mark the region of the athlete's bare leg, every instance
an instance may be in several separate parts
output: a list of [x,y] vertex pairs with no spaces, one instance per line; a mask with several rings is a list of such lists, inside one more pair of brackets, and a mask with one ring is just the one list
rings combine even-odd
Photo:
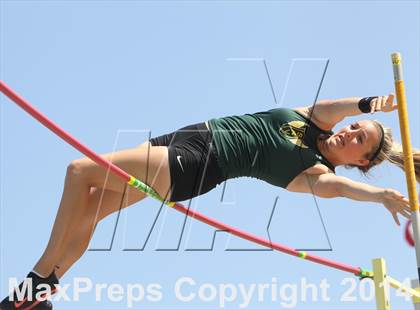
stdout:
[[[56,270],[59,274],[63,273],[75,262],[85,250],[97,223],[100,219],[117,210],[121,207],[121,196],[126,189],[126,183],[109,171],[99,166],[88,158],[82,158],[71,163],[67,170],[63,194],[60,205],[48,244],[42,256],[33,269],[43,275],[49,275],[55,268],[64,262],[63,272]],[[167,147],[162,146],[150,147],[148,141],[140,146],[135,148],[104,155],[105,158],[137,178],[144,181],[155,189],[161,197],[166,197],[170,188],[170,179]],[[144,194],[132,189],[128,193],[128,200],[132,204],[144,198]],[[97,189],[104,189],[104,201],[99,204],[101,190]],[[76,242],[80,242],[84,246],[76,247]]]

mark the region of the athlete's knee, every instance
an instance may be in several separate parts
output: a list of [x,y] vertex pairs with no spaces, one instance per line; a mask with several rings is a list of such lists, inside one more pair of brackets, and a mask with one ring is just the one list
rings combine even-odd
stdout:
[[90,160],[86,158],[80,158],[82,159],[77,159],[70,162],[71,163],[67,166],[67,170],[66,177],[73,179],[80,180],[86,179],[86,178],[88,174],[88,169],[90,164],[89,162]]

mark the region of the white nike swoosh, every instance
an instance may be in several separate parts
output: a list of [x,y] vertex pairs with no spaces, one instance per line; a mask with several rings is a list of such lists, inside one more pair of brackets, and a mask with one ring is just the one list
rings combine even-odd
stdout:
[[180,165],[183,172],[184,172],[184,169],[182,165],[181,160],[180,160],[182,156],[178,155],[177,158],[178,162]]

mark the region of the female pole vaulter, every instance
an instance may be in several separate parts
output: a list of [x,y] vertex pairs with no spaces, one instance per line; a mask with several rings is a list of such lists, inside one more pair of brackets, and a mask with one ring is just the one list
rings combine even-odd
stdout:
[[[397,190],[390,188],[379,188],[334,174],[337,166],[354,167],[365,173],[386,160],[403,169],[403,155],[401,145],[392,138],[391,131],[378,122],[366,119],[355,122],[333,133],[332,129],[347,117],[367,113],[394,111],[398,107],[394,102],[394,94],[386,96],[372,97],[358,97],[330,100],[322,100],[311,106],[292,109],[278,108],[267,111],[237,116],[227,116],[188,126],[169,134],[153,138],[137,147],[103,155],[103,157],[150,186],[167,201],[180,201],[187,200],[210,191],[225,180],[238,177],[253,177],[293,192],[308,193],[325,198],[344,197],[355,200],[380,203],[390,212],[396,223],[400,224],[398,214],[406,218],[410,217],[409,201]],[[83,158],[72,161],[67,168],[63,194],[49,242],[42,256],[27,277],[33,281],[34,285],[45,284],[54,290],[58,280],[85,253],[96,226],[103,218],[121,209],[122,196],[127,195],[127,207],[144,199],[147,195],[133,188],[127,188],[123,181],[88,158]],[[37,290],[33,290],[32,296],[25,296],[18,301],[5,298],[0,305],[0,310],[19,309],[52,309],[50,301],[40,301],[35,298]],[[417,181],[420,182],[420,152],[416,149],[413,154]]]

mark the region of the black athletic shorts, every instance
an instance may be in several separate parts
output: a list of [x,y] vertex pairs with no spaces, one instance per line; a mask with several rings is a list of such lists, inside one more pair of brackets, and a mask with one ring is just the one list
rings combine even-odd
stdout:
[[221,169],[218,164],[216,151],[212,141],[212,135],[204,123],[199,123],[181,128],[172,133],[153,138],[149,140],[152,146],[168,146],[170,175],[172,193],[169,200],[173,202],[187,200],[207,192],[214,188],[225,180]]

